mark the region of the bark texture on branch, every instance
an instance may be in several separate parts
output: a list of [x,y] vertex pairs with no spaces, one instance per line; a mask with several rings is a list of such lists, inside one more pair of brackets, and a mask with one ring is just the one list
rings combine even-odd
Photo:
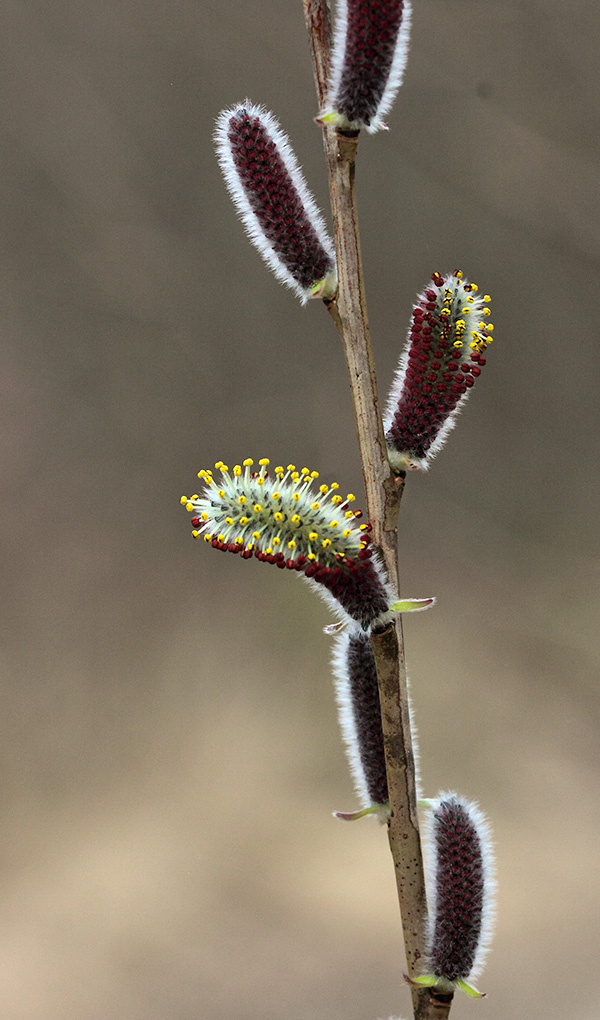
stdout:
[[[381,418],[367,316],[354,185],[358,134],[324,128],[324,145],[327,160],[337,254],[339,287],[336,297],[326,304],[340,335],[348,367],[365,487],[368,517],[372,525],[372,543],[381,552],[391,579],[398,580],[397,521],[404,481],[393,474],[389,464]],[[411,735],[410,712],[401,617],[396,622],[371,638],[376,663],[381,704],[391,814],[388,831],[395,871],[409,976],[420,974],[420,961],[424,953],[426,903],[423,862],[416,803],[415,767]],[[302,0],[310,39],[318,100],[322,108],[325,98],[331,38],[330,12],[327,0]],[[453,996],[441,996],[427,988],[412,988],[414,1020],[446,1020]]]

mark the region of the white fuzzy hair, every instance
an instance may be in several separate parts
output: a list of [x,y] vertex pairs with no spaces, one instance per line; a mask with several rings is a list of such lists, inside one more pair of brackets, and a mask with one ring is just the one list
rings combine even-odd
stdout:
[[302,203],[303,207],[320,242],[335,266],[335,251],[324,220],[308,187],[290,143],[274,115],[264,108],[247,100],[222,111],[216,121],[214,140],[219,163],[229,192],[240,218],[249,237],[277,278],[291,288],[305,304],[312,292],[300,286],[272,248],[260,225],[243,188],[232,154],[228,134],[230,119],[245,110],[249,116],[258,118],[275,145]]
[[[350,689],[350,679],[348,673],[348,647],[351,639],[365,633],[355,626],[339,632],[336,636],[331,659],[339,722],[356,794],[363,807],[370,807],[372,803],[360,754],[358,737]],[[413,712],[407,679],[407,690],[414,765],[416,796],[418,802],[420,796],[419,763],[419,752],[416,728],[413,721]]]
[[372,802],[369,794],[367,781],[360,756],[358,736],[350,690],[350,679],[348,675],[348,651],[350,640],[362,632],[358,629],[346,629],[336,636],[331,660],[338,711],[339,722],[356,794],[363,808],[369,808]]
[[473,980],[481,973],[492,942],[496,913],[495,897],[496,889],[496,869],[490,824],[478,805],[453,792],[440,792],[436,798],[430,801],[423,829],[427,884],[428,916],[426,927],[426,938],[427,954],[431,952],[437,919],[437,873],[438,867],[437,850],[434,834],[435,821],[434,812],[443,801],[454,800],[467,812],[479,836],[482,860],[483,882],[482,924],[473,965],[468,975],[463,976],[465,981]]
[[[410,0],[405,0],[402,18],[396,42],[393,59],[381,99],[370,124],[364,125],[368,133],[374,133],[387,127],[382,119],[390,110],[402,82],[407,61],[412,11]],[[348,24],[348,0],[338,0],[336,13],[333,42],[330,63],[330,80],[327,92],[323,116],[336,111],[340,84],[344,65]],[[348,124],[349,127],[361,127],[361,124]]]

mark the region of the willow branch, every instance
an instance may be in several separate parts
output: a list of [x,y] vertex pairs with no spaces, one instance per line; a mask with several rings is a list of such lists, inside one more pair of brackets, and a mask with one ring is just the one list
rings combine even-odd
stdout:
[[[388,460],[379,404],[367,315],[354,184],[358,134],[324,128],[324,144],[327,161],[338,264],[339,289],[336,298],[326,303],[341,338],[349,374],[373,545],[381,552],[390,577],[398,580],[397,521],[404,481],[393,476]],[[396,879],[409,976],[417,976],[424,951],[424,922],[427,914],[423,862],[416,801],[415,765],[413,752],[402,623],[398,615],[395,624],[372,636],[380,693],[390,808],[388,832]],[[302,0],[311,43],[316,86],[320,107],[324,105],[331,37],[330,13],[327,0]],[[433,990],[413,988],[414,1020],[441,1020],[449,1015],[452,996],[437,996]]]

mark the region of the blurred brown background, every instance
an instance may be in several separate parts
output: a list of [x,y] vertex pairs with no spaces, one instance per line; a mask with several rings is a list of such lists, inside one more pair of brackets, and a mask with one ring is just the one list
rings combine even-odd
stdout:
[[[334,329],[318,302],[304,308],[271,278],[243,236],[212,155],[211,128],[218,110],[248,95],[281,117],[322,207],[327,206],[325,172],[300,0],[69,3],[64,0],[4,0],[0,14],[2,141],[2,515],[1,710],[2,800],[0,1011],[1,1020],[365,1020],[406,1014],[403,961],[392,870],[384,832],[373,822],[342,826],[329,813],[356,804],[337,731],[329,669],[328,611],[298,579],[194,545],[178,496],[192,489],[198,468],[253,455],[304,463],[362,493],[344,365]],[[436,611],[406,621],[406,634],[426,793],[452,787],[480,801],[493,822],[498,848],[499,918],[494,952],[480,985],[490,993],[482,1004],[459,998],[455,1017],[593,1019],[598,1009],[599,814],[597,293],[600,250],[598,62],[600,11],[593,3],[550,0],[415,0],[411,58],[388,134],[360,140],[359,197],[368,296],[382,396],[388,389],[415,296],[433,271],[461,268],[492,296],[496,342],[457,431],[427,476],[409,478],[402,516],[403,592],[438,595]]]

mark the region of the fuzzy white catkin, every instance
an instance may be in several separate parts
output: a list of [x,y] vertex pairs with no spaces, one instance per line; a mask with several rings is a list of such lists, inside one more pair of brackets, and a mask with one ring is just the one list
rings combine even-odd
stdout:
[[[227,188],[250,239],[276,277],[294,291],[304,303],[312,296],[326,296],[335,290],[335,251],[324,220],[308,187],[290,143],[275,117],[263,107],[246,101],[221,112],[217,119],[214,136],[216,151]],[[242,119],[248,128],[251,123],[259,126],[261,143],[256,159],[241,169],[236,161],[235,136],[231,137],[232,125]],[[262,221],[249,195],[258,196],[264,185],[269,196],[276,195],[284,210],[279,212],[269,198],[262,207],[268,219]],[[273,145],[275,161],[281,160],[284,173],[279,172],[263,146],[265,142]],[[322,280],[324,286],[314,288]],[[256,203],[261,206],[260,199],[256,197]]]
[[[477,805],[452,792],[442,792],[431,803],[425,822],[425,856],[429,909],[427,928],[427,951],[432,971],[443,978],[469,980],[475,978],[481,971],[491,943],[495,918],[495,862],[489,823]],[[442,960],[450,954],[453,966],[462,955],[466,963],[458,975],[440,974],[435,965],[436,960]],[[470,930],[469,917],[455,918],[456,903],[460,911],[478,908],[475,920],[481,922],[477,934]],[[473,850],[472,835],[476,835],[477,844]],[[481,898],[476,888],[481,880]],[[448,882],[448,888],[441,887],[443,882]]]
[[[373,40],[382,34],[378,22],[378,10],[371,7],[368,0],[337,0],[336,13],[331,61],[330,80],[322,117],[341,121],[340,125],[355,128],[364,127],[370,134],[386,128],[383,118],[390,110],[402,82],[407,60],[412,9],[408,0],[404,0],[399,27],[395,38],[386,39],[384,49],[393,51],[389,62],[380,51],[369,61],[359,61],[352,66],[357,55],[354,51],[357,47],[378,45]],[[352,22],[350,9],[364,8],[360,22],[368,19],[371,30],[367,32],[368,40],[352,39],[348,32]],[[363,110],[363,116],[357,118],[352,106],[351,93],[355,96]],[[380,67],[381,76],[373,75],[373,66]],[[361,68],[368,68],[368,75],[363,79]]]

